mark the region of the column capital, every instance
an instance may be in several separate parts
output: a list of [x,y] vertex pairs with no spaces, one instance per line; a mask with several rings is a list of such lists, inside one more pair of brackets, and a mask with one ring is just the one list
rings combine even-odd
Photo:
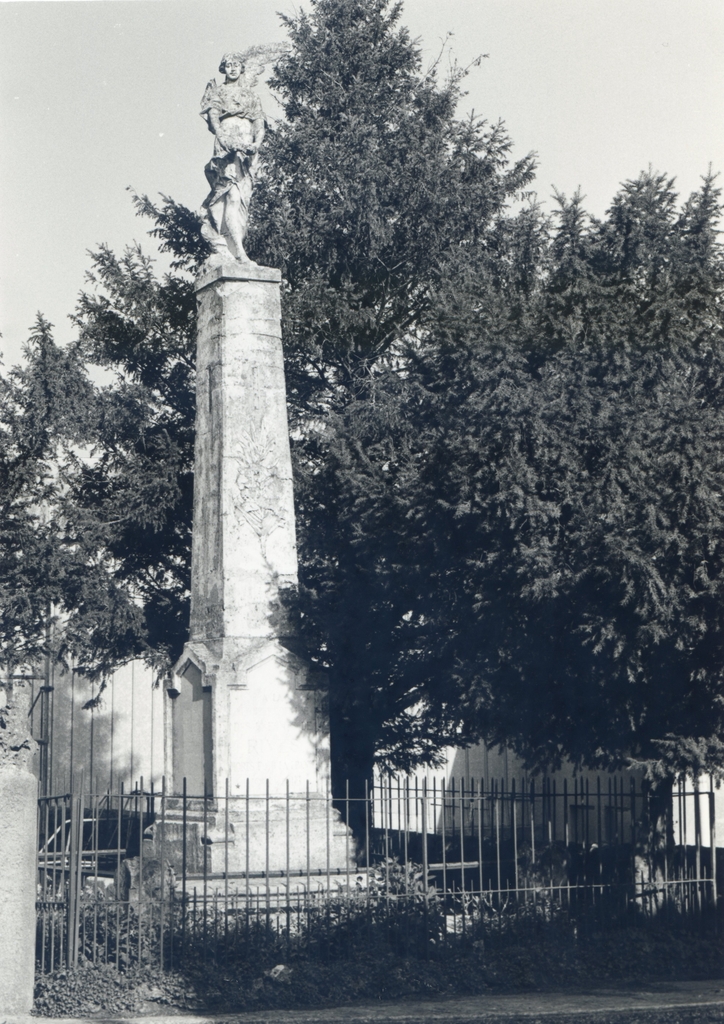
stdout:
[[197,294],[204,289],[222,281],[248,281],[277,284],[281,283],[281,273],[278,269],[261,266],[254,263],[243,263],[236,262],[218,265],[210,268],[202,268],[195,282],[195,290]]

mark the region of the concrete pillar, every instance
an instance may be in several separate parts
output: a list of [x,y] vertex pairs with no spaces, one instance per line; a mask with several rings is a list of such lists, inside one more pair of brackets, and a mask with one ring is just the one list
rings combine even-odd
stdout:
[[267,780],[272,793],[283,794],[287,778],[293,792],[304,793],[307,781],[313,794],[327,794],[329,783],[329,743],[325,694],[315,686],[306,664],[289,650],[282,592],[298,581],[293,491],[281,334],[280,277],[278,270],[237,263],[214,268],[196,282],[198,305],[197,405],[190,639],[177,665],[172,697],[173,790],[179,793],[182,776],[197,796],[205,783],[208,794],[222,795],[228,777],[232,795],[243,795],[248,777],[252,794],[264,794]]
[[32,750],[27,728],[29,699],[26,685],[16,684],[11,686],[0,686],[0,840],[0,1014],[24,1014],[29,1012],[33,1002],[36,924],[36,881],[37,781],[30,768]]

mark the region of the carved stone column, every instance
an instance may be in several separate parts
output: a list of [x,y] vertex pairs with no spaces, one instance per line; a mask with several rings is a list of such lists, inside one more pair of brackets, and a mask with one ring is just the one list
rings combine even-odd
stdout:
[[173,790],[178,794],[185,775],[188,794],[223,796],[227,777],[232,797],[245,796],[248,778],[251,796],[266,794],[284,796],[288,779],[291,793],[326,797],[329,785],[329,742],[325,694],[311,682],[307,665],[285,646],[288,629],[279,597],[284,588],[296,584],[297,566],[293,493],[280,322],[279,271],[252,265],[232,264],[213,269],[197,281],[199,314],[191,623],[189,640],[178,663],[172,697]]

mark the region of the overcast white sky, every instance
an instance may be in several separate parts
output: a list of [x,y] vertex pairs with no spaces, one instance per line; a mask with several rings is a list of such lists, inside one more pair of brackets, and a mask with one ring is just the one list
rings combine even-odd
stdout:
[[[66,342],[73,334],[68,319],[88,265],[86,251],[103,241],[119,249],[144,235],[144,223],[134,218],[126,186],[154,195],[161,191],[196,209],[207,191],[202,167],[211,154],[210,136],[198,112],[200,97],[224,50],[285,39],[277,12],[294,13],[301,5],[285,0],[0,0],[0,333],[5,365],[15,362],[38,309],[56,325],[56,339]],[[433,60],[448,32],[456,59],[465,65],[481,52],[491,55],[471,75],[461,113],[471,108],[491,120],[504,119],[515,144],[515,157],[535,149],[539,156],[537,191],[546,200],[554,186],[569,194],[580,184],[591,212],[602,215],[620,183],[650,165],[676,177],[682,196],[696,188],[709,165],[724,171],[724,3],[720,0],[442,0],[406,0],[402,21],[420,41],[426,63]],[[265,96],[267,112],[275,113],[274,102]]]

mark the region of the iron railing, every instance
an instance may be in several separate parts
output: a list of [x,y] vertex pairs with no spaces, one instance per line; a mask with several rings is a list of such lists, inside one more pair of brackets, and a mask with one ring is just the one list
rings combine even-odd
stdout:
[[141,779],[133,792],[90,793],[81,782],[76,792],[40,798],[38,816],[38,970],[44,974],[85,961],[113,964],[121,970],[149,961],[169,969],[189,955],[224,959],[260,940],[310,946],[321,943],[338,956],[342,947],[372,937],[428,951],[431,944],[465,941],[559,920],[600,928],[622,923],[716,919],[719,907],[713,784],[707,791],[680,781],[666,827],[670,841],[651,853],[648,792],[642,784],[616,777],[559,785],[547,780],[504,786],[501,780],[435,781],[384,776],[365,786],[361,795],[332,800],[312,791],[252,792],[231,796],[228,783],[222,796],[180,794],[145,789]]

